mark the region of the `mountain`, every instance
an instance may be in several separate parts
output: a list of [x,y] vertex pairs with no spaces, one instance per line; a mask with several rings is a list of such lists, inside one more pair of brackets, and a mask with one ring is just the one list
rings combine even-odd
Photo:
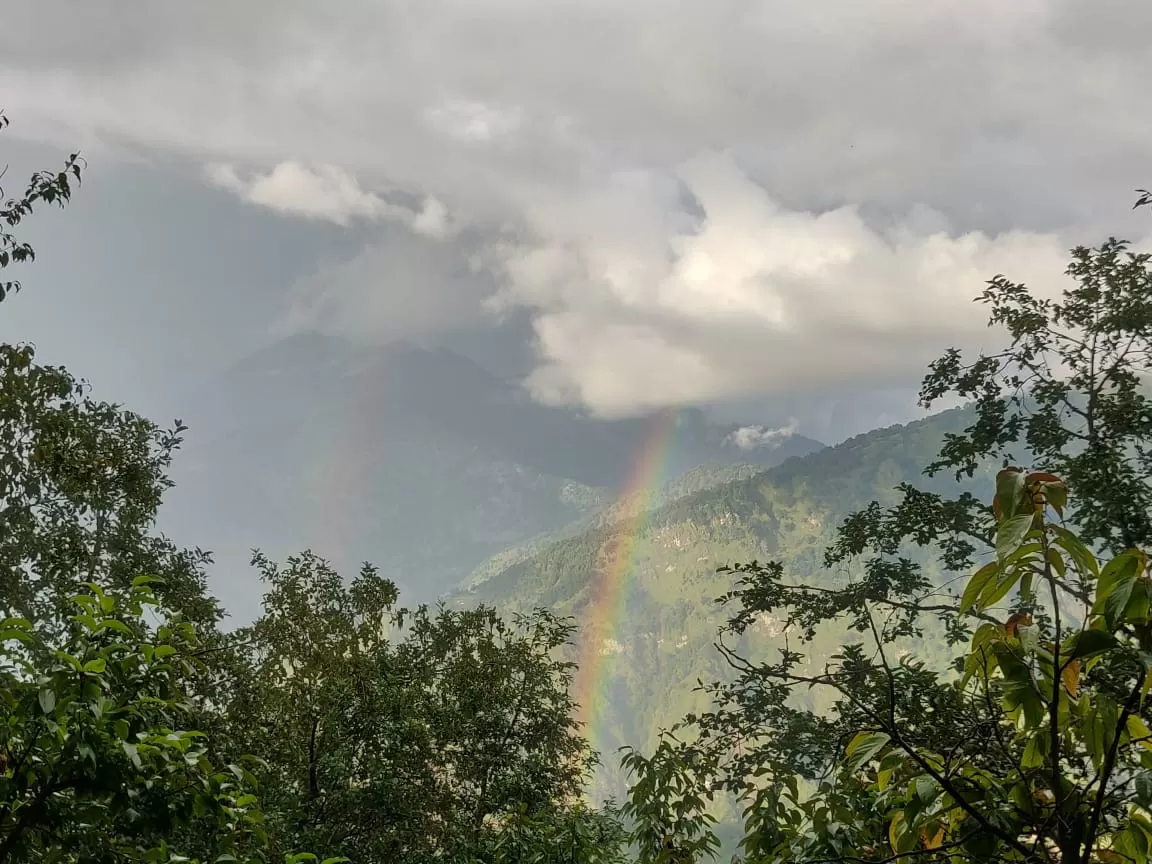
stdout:
[[[283,340],[237,364],[191,407],[187,445],[173,472],[176,485],[165,511],[173,532],[215,550],[222,566],[214,587],[239,619],[254,611],[258,590],[244,567],[250,545],[279,556],[310,547],[345,568],[367,559],[399,583],[407,602],[432,599],[453,588],[493,554],[531,538],[540,538],[612,505],[652,434],[654,418],[606,421],[532,401],[517,381],[501,378],[454,351],[399,342],[379,347],[358,346],[311,334]],[[797,434],[766,439],[768,447],[736,447],[738,426],[709,424],[700,410],[686,409],[677,413],[664,473],[673,483],[691,469],[753,463],[763,467],[823,447]]]
[[[793,579],[818,583],[844,576],[825,572],[822,556],[843,518],[871,502],[894,503],[897,484],[908,480],[923,488],[952,492],[969,489],[985,495],[990,487],[991,470],[959,485],[950,477],[924,478],[921,469],[935,457],[945,433],[959,431],[972,420],[967,410],[954,410],[910,424],[873,431],[832,447],[718,484],[706,483],[698,490],[669,501],[648,514],[632,543],[619,544],[622,533],[633,530],[634,521],[598,524],[520,556],[506,550],[507,566],[482,568],[483,575],[452,600],[460,604],[489,603],[508,613],[542,606],[573,617],[583,626],[605,614],[595,606],[597,580],[605,574],[624,573],[616,630],[580,652],[579,662],[600,668],[594,690],[576,695],[590,703],[592,741],[608,757],[596,788],[600,794],[620,794],[621,778],[612,770],[614,749],[624,744],[652,748],[659,730],[707,704],[696,683],[720,680],[728,675],[712,645],[726,613],[713,600],[732,588],[732,576],[716,573],[720,565],[755,560],[779,560]],[[743,647],[761,654],[781,644],[780,621],[765,616]],[[819,634],[809,650],[810,662],[820,665],[846,634],[835,630]],[[614,557],[623,548],[631,552],[623,567]]]

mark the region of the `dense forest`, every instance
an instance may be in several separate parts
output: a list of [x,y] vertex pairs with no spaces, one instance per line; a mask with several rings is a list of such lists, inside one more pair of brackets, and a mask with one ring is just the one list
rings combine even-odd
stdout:
[[[177,547],[154,527],[185,426],[162,427],[119,405],[98,401],[71,371],[38,363],[31,345],[0,347],[0,862],[532,862],[684,864],[726,853],[746,862],[1147,862],[1152,835],[1152,580],[1144,550],[1152,541],[1152,404],[1145,389],[1152,362],[1152,258],[1111,240],[1072,250],[1064,295],[1050,301],[999,275],[979,295],[1004,338],[1003,351],[969,358],[947,348],[923,380],[924,406],[958,398],[968,405],[906,427],[878,431],[763,471],[730,466],[686,477],[637,528],[632,501],[489,563],[444,605],[405,607],[394,582],[367,564],[351,578],[308,549],[279,562],[257,552],[252,561],[266,588],[257,620],[231,631],[207,586],[208,552]],[[608,705],[579,706],[574,685],[595,574],[613,567],[630,525],[634,576],[623,602],[629,637],[607,663]],[[21,223],[39,209],[68,203],[80,181],[84,162],[75,155],[0,205],[0,268],[31,263],[35,251],[18,236]],[[610,734],[592,742],[579,710],[596,710]],[[35,287],[0,283],[4,304]]]

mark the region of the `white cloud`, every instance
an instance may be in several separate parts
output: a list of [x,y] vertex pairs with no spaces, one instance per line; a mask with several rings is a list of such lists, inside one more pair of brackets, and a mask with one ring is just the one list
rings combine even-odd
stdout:
[[250,203],[266,207],[281,214],[330,221],[345,227],[354,219],[397,221],[408,225],[415,233],[431,237],[444,238],[450,233],[448,214],[443,204],[432,197],[426,199],[421,209],[415,210],[389,202],[377,194],[363,190],[354,176],[336,166],[325,165],[309,168],[295,161],[283,161],[266,173],[254,172],[246,179],[242,179],[233,165],[216,163],[207,166],[205,174],[213,184],[233,192]]
[[[1055,235],[1027,232],[949,234],[896,225],[883,232],[868,225],[853,207],[812,214],[781,207],[724,155],[712,155],[685,165],[679,175],[703,213],[689,230],[670,217],[659,184],[648,184],[646,197],[631,178],[622,188],[620,199],[601,193],[554,214],[537,214],[538,237],[531,242],[499,248],[492,264],[503,277],[497,304],[534,308],[541,366],[527,383],[543,401],[583,403],[606,415],[756,392],[779,391],[913,375],[950,343],[975,344],[986,338],[986,310],[971,301],[986,280],[1001,272],[1052,294],[1064,285],[1065,246]],[[625,208],[628,231],[612,215]]]
[[796,419],[791,419],[785,426],[774,428],[766,428],[760,425],[743,426],[731,433],[726,440],[741,450],[770,449],[776,449],[786,440],[792,437],[797,432],[798,426]]

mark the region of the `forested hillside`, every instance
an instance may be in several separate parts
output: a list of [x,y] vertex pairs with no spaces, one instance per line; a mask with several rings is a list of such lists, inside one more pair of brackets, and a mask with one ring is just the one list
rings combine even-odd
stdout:
[[[731,675],[712,645],[725,614],[713,601],[732,588],[734,577],[716,572],[722,565],[755,560],[779,560],[797,580],[833,583],[843,576],[824,567],[824,554],[844,518],[875,500],[890,505],[898,499],[897,484],[908,482],[939,491],[986,490],[990,472],[981,472],[961,485],[950,475],[927,480],[921,474],[939,450],[945,434],[958,432],[973,419],[970,411],[952,410],[914,423],[869,432],[822,451],[788,461],[776,467],[696,491],[657,509],[645,521],[628,566],[617,632],[594,650],[606,658],[597,703],[590,711],[597,721],[593,742],[607,754],[622,744],[651,748],[660,730],[705,704],[695,685]],[[454,599],[461,604],[489,603],[509,613],[544,607],[588,625],[590,600],[598,574],[613,569],[610,553],[620,532],[634,525],[617,521],[559,540],[494,573]],[[779,624],[766,615],[752,633],[762,649],[779,644]],[[813,645],[811,654],[822,659],[839,645],[844,633],[831,631]],[[621,778],[610,757],[600,792],[619,794]]]

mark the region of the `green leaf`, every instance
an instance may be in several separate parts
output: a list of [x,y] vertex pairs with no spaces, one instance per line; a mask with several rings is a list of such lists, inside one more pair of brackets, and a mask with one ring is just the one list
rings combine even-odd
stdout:
[[1150,609],[1150,600],[1147,581],[1143,579],[1137,579],[1132,589],[1131,595],[1122,612],[1119,620],[1138,626],[1144,625],[1148,620]]
[[1125,829],[1114,835],[1112,842],[1112,850],[1119,854],[1123,860],[1133,862],[1133,864],[1145,864],[1148,859],[1148,851],[1149,841],[1147,835],[1138,827],[1134,825],[1128,825]]
[[39,704],[44,714],[48,714],[52,713],[56,705],[56,695],[53,690],[45,688],[40,690],[38,698]]
[[1061,656],[1065,659],[1084,659],[1111,650],[1119,645],[1117,640],[1111,633],[1101,630],[1091,629],[1076,633],[1065,642],[1061,649]]
[[1030,736],[1025,747],[1021,763],[1023,768],[1037,768],[1043,766],[1049,751],[1050,740],[1046,731]]
[[106,660],[103,658],[96,658],[85,663],[83,667],[83,672],[91,674],[102,674],[106,668]]
[[886,733],[865,731],[857,734],[849,744],[846,750],[846,756],[850,758],[846,764],[850,770],[857,770],[879,753],[890,742],[890,737]]
[[939,787],[935,780],[931,777],[926,775],[920,775],[913,781],[911,791],[920,802],[926,805],[931,803],[937,796],[939,792]]
[[1026,723],[1030,726],[1038,726],[1044,718],[1044,705],[1031,671],[1027,664],[1020,658],[1003,642],[993,646],[1004,678],[1003,690],[1005,706],[1008,712],[1021,707]]
[[1135,790],[1137,803],[1142,807],[1146,809],[1152,809],[1152,776],[1147,772],[1142,772],[1135,777]]
[[1023,571],[1021,568],[1012,567],[1006,570],[998,581],[991,583],[987,586],[977,602],[978,609],[983,610],[992,607],[1007,595],[1017,583]]
[[1126,729],[1132,741],[1149,750],[1152,750],[1152,732],[1142,718],[1134,714],[1130,714],[1126,721]]
[[1055,536],[1055,544],[1063,548],[1075,564],[1082,577],[1099,577],[1099,564],[1097,558],[1085,544],[1071,532],[1059,525],[1049,524],[1049,528]]
[[1131,597],[1135,581],[1144,570],[1145,562],[1143,553],[1137,550],[1130,550],[1118,555],[1106,564],[1100,573],[1095,601],[1092,614],[1103,615],[1110,628],[1114,628],[1121,619]]
[[1025,485],[1026,479],[1024,473],[1017,469],[1005,469],[998,472],[996,479],[995,508],[998,512],[998,518],[1002,520],[1011,518],[1017,515],[1021,507],[1028,505]]
[[960,608],[961,614],[971,610],[988,584],[998,573],[999,565],[997,561],[992,561],[983,566],[972,576],[964,590],[961,600]]
[[971,648],[965,660],[964,674],[960,684],[963,688],[977,671],[983,672],[984,679],[989,678],[996,665],[996,656],[991,647],[995,642],[1002,641],[1004,634],[1001,628],[990,623],[984,623],[976,631],[973,636]]
[[996,551],[998,560],[1002,562],[1018,549],[1023,543],[1032,528],[1035,518],[1034,513],[1024,513],[1004,520],[998,525],[996,535]]

